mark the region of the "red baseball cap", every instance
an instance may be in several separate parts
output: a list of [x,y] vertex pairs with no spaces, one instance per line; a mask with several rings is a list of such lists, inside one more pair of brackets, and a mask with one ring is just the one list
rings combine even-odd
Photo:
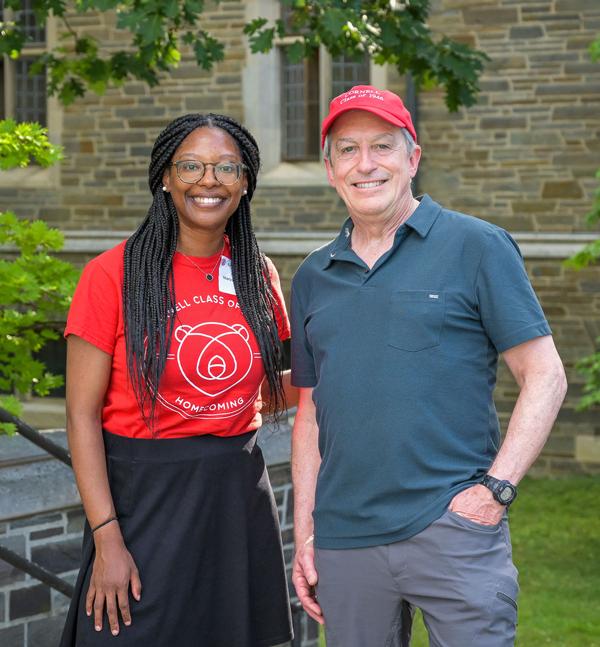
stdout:
[[321,131],[321,147],[323,148],[327,133],[335,119],[345,112],[352,110],[363,110],[375,114],[396,126],[406,128],[416,142],[417,138],[410,114],[399,96],[390,91],[378,89],[368,85],[358,85],[334,98],[330,103],[329,113],[323,121]]

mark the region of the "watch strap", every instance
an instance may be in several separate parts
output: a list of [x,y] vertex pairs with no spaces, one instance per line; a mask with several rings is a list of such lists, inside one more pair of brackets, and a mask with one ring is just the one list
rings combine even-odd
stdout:
[[503,505],[508,506],[513,502],[517,495],[517,488],[510,481],[497,479],[488,474],[487,474],[482,479],[481,484],[488,488],[492,492],[494,499]]

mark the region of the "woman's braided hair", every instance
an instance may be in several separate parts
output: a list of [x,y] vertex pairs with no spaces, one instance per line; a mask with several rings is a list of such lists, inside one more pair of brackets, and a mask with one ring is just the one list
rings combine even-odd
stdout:
[[171,195],[162,190],[162,178],[177,148],[192,131],[202,127],[220,128],[234,139],[241,153],[247,181],[247,194],[242,196],[238,207],[227,223],[226,230],[230,243],[234,283],[241,310],[258,342],[271,394],[271,408],[275,415],[286,405],[281,378],[282,354],[275,314],[278,305],[274,297],[265,258],[259,250],[251,222],[250,201],[255,190],[260,161],[257,143],[249,131],[227,115],[210,114],[190,114],[177,118],[160,133],[153,147],[149,169],[149,184],[153,199],[145,219],[126,243],[124,257],[123,306],[128,369],[141,412],[150,428],[154,430],[154,414],[160,380],[164,370],[175,322],[174,316],[176,300],[172,264],[178,240],[178,217]]

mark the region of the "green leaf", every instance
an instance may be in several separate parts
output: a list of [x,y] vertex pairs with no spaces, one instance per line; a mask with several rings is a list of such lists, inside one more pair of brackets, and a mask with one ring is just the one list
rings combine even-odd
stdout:
[[385,20],[381,26],[381,43],[384,48],[392,50],[399,46],[399,32],[396,24],[389,20]]
[[21,29],[12,23],[6,22],[0,22],[0,55],[7,55],[13,58],[17,58],[25,42],[25,36]]
[[275,33],[275,28],[267,28],[255,32],[249,39],[252,53],[266,53],[272,50]]
[[204,70],[209,70],[215,62],[224,59],[224,45],[205,32],[202,32],[197,35],[194,45],[194,50],[197,62]]
[[75,52],[78,54],[84,54],[95,53],[98,49],[97,45],[93,39],[89,37],[78,38],[75,42]]
[[0,396],[0,406],[13,416],[20,416],[22,411],[22,406],[19,400],[15,397],[11,395]]
[[18,124],[12,119],[0,120],[0,169],[5,170],[17,167],[25,167],[33,160],[43,167],[49,166],[62,158],[62,149],[50,143],[47,138],[47,130],[38,124],[25,122]]
[[77,78],[72,77],[63,83],[59,91],[58,96],[63,105],[67,106],[74,102],[79,97],[85,96],[85,85]]
[[82,13],[88,11],[98,11],[103,12],[115,9],[120,5],[127,4],[120,0],[74,0],[78,11]]
[[305,45],[303,41],[296,41],[285,47],[285,53],[290,63],[298,63],[304,58],[305,54]]
[[181,58],[181,54],[179,50],[174,46],[169,46],[165,52],[165,59],[166,63],[170,66],[176,66],[180,62]]
[[243,33],[247,35],[252,35],[259,31],[263,27],[268,23],[268,20],[264,18],[255,18],[244,26]]
[[179,4],[178,0],[166,0],[163,5],[163,9],[164,13],[168,18],[172,19],[176,18],[179,14]]
[[599,37],[591,43],[589,47],[589,51],[591,60],[595,62],[600,60],[600,37]]
[[184,10],[189,13],[194,14],[199,14],[203,12],[204,8],[204,2],[201,0],[185,0],[183,4]]
[[331,8],[323,14],[322,23],[323,28],[331,34],[336,37],[340,35],[348,20],[346,13],[340,9]]
[[281,39],[284,38],[286,30],[284,21],[280,19],[279,19],[275,21],[275,31],[277,35],[277,37]]
[[597,262],[600,260],[600,238],[588,244],[581,250],[568,259],[563,262],[563,265],[568,268],[575,269],[581,269]]
[[[11,436],[15,434],[17,430],[16,426],[12,423],[8,423],[0,422],[0,434],[4,434],[10,436]],[[0,401],[0,407],[1,405],[1,399]]]
[[163,21],[160,15],[156,14],[148,17],[142,24],[138,33],[140,33],[142,37],[141,41],[144,45],[159,40],[163,33],[164,27]]

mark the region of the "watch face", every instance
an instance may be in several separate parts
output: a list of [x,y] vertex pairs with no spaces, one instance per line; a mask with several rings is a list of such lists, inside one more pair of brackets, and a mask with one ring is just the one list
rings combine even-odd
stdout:
[[499,491],[498,496],[500,500],[504,503],[510,502],[513,497],[513,489],[510,485],[506,485]]

